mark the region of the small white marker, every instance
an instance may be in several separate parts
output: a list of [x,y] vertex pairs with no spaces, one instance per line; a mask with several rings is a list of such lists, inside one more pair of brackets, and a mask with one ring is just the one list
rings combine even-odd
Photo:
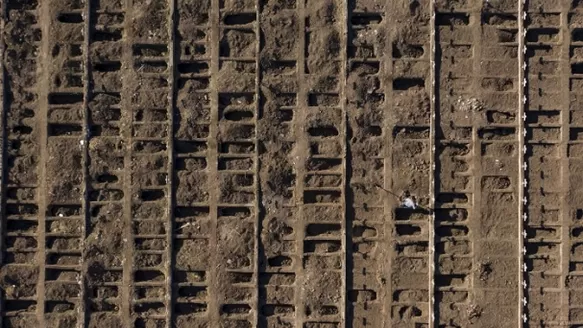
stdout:
[[526,263],[523,263],[523,271],[526,272],[527,272],[527,267]]
[[523,54],[526,54],[527,50],[527,48],[525,45],[523,49]]
[[527,301],[526,297],[523,297],[523,305],[526,306],[528,302]]
[[523,314],[523,322],[526,323],[527,322],[527,318],[526,314]]
[[523,280],[523,284],[522,282],[523,286],[523,288],[526,289],[527,288],[527,284],[526,280]]
[[525,61],[523,64],[523,70],[526,70],[527,66],[527,64]]
[[526,160],[523,164],[523,170],[526,171],[528,166]]
[[523,153],[526,154],[527,150],[527,149],[526,145],[523,145]]
[[524,205],[526,205],[528,201],[527,200],[526,195],[524,198],[523,196],[523,201]]
[[526,104],[527,100],[527,98],[525,94],[523,97],[523,103]]
[[523,255],[526,255],[527,249],[526,251],[526,247],[523,247],[523,251],[522,249]]
[[527,80],[525,77],[523,80],[523,85],[525,88],[527,84]]
[[527,234],[526,229],[525,231],[524,229],[522,234],[524,239],[528,238],[527,237]]
[[527,131],[525,127],[523,130],[523,136],[526,137],[527,135]]
[[523,180],[524,187],[525,185],[525,188],[528,184],[528,182],[526,178]]
[[523,14],[523,19],[526,20],[527,18],[527,14],[525,11]]
[[524,122],[525,121],[527,120],[527,116],[526,113],[523,113],[522,117]]
[[525,213],[524,212],[522,216],[524,221],[527,221],[528,217],[529,216]]

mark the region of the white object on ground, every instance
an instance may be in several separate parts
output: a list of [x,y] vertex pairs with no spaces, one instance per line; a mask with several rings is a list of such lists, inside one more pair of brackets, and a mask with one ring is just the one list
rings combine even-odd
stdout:
[[403,207],[409,208],[416,209],[416,203],[411,199],[413,198],[408,197],[406,198],[405,198],[402,204]]

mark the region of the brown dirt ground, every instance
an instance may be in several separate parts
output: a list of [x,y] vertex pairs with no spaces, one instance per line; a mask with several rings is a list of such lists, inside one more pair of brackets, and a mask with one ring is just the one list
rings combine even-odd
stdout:
[[[428,0],[317,0],[224,0],[172,1],[134,0],[64,1],[7,0],[2,2],[2,178],[3,252],[0,275],[2,326],[7,327],[240,327],[428,327],[433,312],[436,327],[515,327],[519,314],[518,177],[519,92],[516,1],[499,0],[437,1],[434,27]],[[582,262],[570,261],[569,270],[559,266],[559,251],[569,254],[569,223],[555,214],[560,211],[581,220],[581,192],[565,192],[566,175],[580,171],[581,163],[575,160],[581,129],[571,128],[569,138],[563,138],[560,117],[573,126],[583,122],[579,112],[559,113],[578,101],[562,94],[540,76],[560,69],[540,58],[539,52],[558,61],[562,52],[541,46],[528,53],[530,89],[526,91],[541,113],[528,113],[527,161],[532,200],[527,209],[531,221],[525,223],[532,285],[568,289],[579,277],[564,270],[580,271]],[[577,317],[578,311],[549,310],[546,293],[531,291],[526,297],[546,306],[528,308],[529,316],[554,324]],[[534,28],[558,25],[552,1],[535,5],[532,10],[552,13],[531,16]],[[381,189],[414,195],[422,208],[414,211],[399,209],[399,199]],[[529,35],[533,43],[562,40],[553,31],[542,29]],[[430,50],[432,29],[438,49],[433,60]],[[431,84],[432,59],[435,63],[435,93]],[[547,273],[562,280],[555,286]],[[432,279],[435,283],[434,295],[429,294]]]

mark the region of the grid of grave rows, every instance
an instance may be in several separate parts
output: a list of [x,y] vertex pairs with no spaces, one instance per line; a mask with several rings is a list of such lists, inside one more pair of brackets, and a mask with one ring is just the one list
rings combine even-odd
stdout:
[[[174,253],[173,284],[175,291],[174,308],[177,327],[183,327],[188,322],[210,324],[210,311],[217,310],[210,307],[209,297],[212,293],[210,282],[214,273],[212,269],[214,263],[210,255],[216,250],[212,236],[216,222],[211,210],[216,201],[209,185],[209,175],[217,172],[212,170],[213,163],[212,155],[216,156],[209,144],[211,129],[212,96],[210,80],[211,54],[212,43],[211,38],[211,5],[207,0],[198,12],[193,13],[191,8],[185,6],[183,1],[176,1],[175,34],[180,37],[175,41],[176,51],[176,74],[175,101],[173,113],[175,120],[172,136],[174,140],[174,166],[173,171],[175,202],[173,212]],[[190,23],[186,20],[185,15],[195,15]],[[194,250],[200,252],[195,255]]]
[[124,161],[126,146],[129,142],[128,135],[129,127],[125,129],[123,113],[125,95],[123,89],[122,64],[129,65],[122,55],[121,39],[125,32],[124,26],[126,11],[126,6],[107,7],[103,3],[93,7],[86,18],[89,22],[87,52],[87,64],[91,71],[89,85],[91,93],[87,100],[87,120],[88,124],[87,143],[88,169],[87,182],[87,238],[85,244],[87,270],[99,272],[99,276],[88,274],[85,278],[88,322],[89,326],[99,324],[100,320],[105,320],[114,325],[121,325],[122,309],[123,264],[126,260],[122,251],[124,244],[124,210],[127,206],[125,202],[130,197],[128,188],[130,183],[124,173],[129,167]]
[[[256,259],[254,237],[256,233],[256,149],[255,126],[258,101],[256,67],[257,35],[254,6],[246,4],[246,8],[234,12],[226,10],[218,1],[206,2],[206,11],[197,12],[185,2],[177,1],[178,32],[181,39],[178,51],[176,105],[178,121],[175,132],[176,172],[176,212],[175,221],[177,225],[175,280],[178,290],[176,317],[180,326],[188,326],[192,320],[217,324],[251,326],[256,322],[254,313],[257,296],[255,281],[257,276],[255,271]],[[220,77],[230,74],[239,75],[245,83],[229,83]],[[194,249],[201,249],[202,255],[194,259],[189,252]],[[233,24],[232,16],[243,17],[242,21],[235,19]],[[233,44],[242,39],[243,47]],[[220,289],[214,291],[211,281]]]
[[[346,66],[344,33],[345,29],[346,2],[333,0],[330,4],[333,11],[327,20],[319,19],[319,4],[308,1],[298,1],[300,9],[303,13],[303,23],[301,53],[299,60],[303,61],[299,66],[303,71],[296,70],[303,78],[300,89],[297,121],[299,125],[296,130],[297,136],[303,140],[305,152],[304,160],[296,164],[297,171],[301,173],[296,179],[298,187],[296,198],[301,206],[296,227],[302,230],[300,243],[301,286],[297,289],[296,309],[303,312],[297,325],[304,327],[339,327],[343,325],[344,315],[345,279],[346,259],[344,234],[345,228],[345,193],[344,189],[345,169],[345,121],[343,80],[345,76]],[[321,288],[325,284],[336,288]],[[336,42],[342,46],[337,47]]]
[[561,180],[564,168],[562,164],[562,118],[568,110],[569,103],[555,101],[550,102],[551,97],[566,100],[563,96],[563,78],[570,75],[566,72],[562,74],[562,65],[566,64],[563,58],[563,44],[568,43],[568,39],[563,39],[559,29],[562,24],[560,8],[545,8],[543,13],[532,1],[523,7],[526,13],[525,28],[525,75],[527,84],[525,90],[526,103],[523,117],[525,145],[524,164],[527,168],[524,184],[526,200],[525,209],[524,266],[528,272],[525,280],[527,289],[524,307],[529,326],[558,324],[564,319],[561,314],[564,277],[562,267],[562,247],[566,241],[562,240],[563,218]]
[[[88,65],[91,69],[91,92],[87,110],[89,126],[88,146],[88,220],[86,248],[89,271],[99,271],[100,275],[86,275],[89,325],[105,319],[113,324],[142,326],[149,322],[162,324],[166,321],[167,303],[165,296],[167,274],[165,265],[169,258],[166,248],[168,228],[166,209],[169,192],[166,163],[168,159],[168,118],[169,73],[167,57],[169,38],[163,30],[148,35],[139,28],[128,28],[128,15],[133,14],[130,3],[101,3],[91,7],[88,52]],[[150,15],[167,16],[168,9],[163,7]],[[122,37],[129,41],[122,43]]]
[[[541,89],[544,90],[543,95],[547,92],[552,94],[556,88],[552,85],[536,86],[542,79],[538,71],[546,71],[553,65],[560,65],[552,63],[558,62],[560,51],[555,49],[562,47],[562,44],[555,42],[558,28],[561,24],[561,12],[551,12],[545,12],[546,15],[545,20],[538,28],[530,29],[528,34],[527,43],[532,42],[533,50],[531,53],[533,60],[529,55],[529,63],[535,67],[528,70],[534,73],[529,77],[529,81],[540,80],[537,82],[533,82],[529,90],[529,96],[534,96],[534,100],[528,100],[532,102],[529,106],[534,110],[537,104],[542,104],[535,113],[527,113],[527,123],[528,127],[527,131],[530,152],[528,157],[529,161],[536,161],[541,162],[544,156],[545,165],[550,165],[548,159],[557,163],[556,156],[552,156],[555,152],[560,152],[559,148],[563,137],[560,133],[560,129],[565,127],[559,124],[560,118],[568,114],[570,127],[569,131],[568,154],[569,158],[568,169],[576,168],[578,163],[576,157],[577,141],[579,128],[577,124],[577,111],[574,110],[568,113],[564,113],[562,108],[558,114],[556,110],[544,110],[546,107],[542,103],[545,99],[537,90]],[[71,189],[78,193],[64,196],[64,198],[54,198],[48,195],[47,212],[47,221],[46,242],[52,245],[57,245],[53,251],[49,245],[47,251],[47,258],[45,263],[46,269],[46,277],[45,288],[47,288],[47,295],[50,295],[50,291],[54,289],[62,289],[72,294],[66,302],[61,299],[53,299],[49,296],[46,300],[48,305],[45,308],[48,313],[66,311],[71,310],[71,300],[74,303],[78,294],[77,286],[77,275],[74,273],[81,270],[79,266],[71,263],[79,263],[78,258],[82,255],[75,250],[74,243],[80,243],[81,233],[83,229],[84,219],[83,215],[82,202],[80,198],[82,187],[82,180],[77,186]],[[49,96],[48,122],[49,124],[48,130],[49,134],[48,140],[49,148],[48,152],[49,156],[47,163],[51,164],[50,158],[53,151],[58,151],[58,147],[65,147],[73,149],[80,149],[79,154],[83,150],[78,146],[81,134],[83,130],[81,112],[81,105],[84,93],[80,90],[82,86],[82,61],[80,57],[82,54],[82,40],[59,40],[54,43],[59,46],[52,49],[55,56],[64,59],[63,64],[66,68],[59,68],[54,71],[64,72],[64,77],[51,76],[51,92]],[[2,182],[6,184],[6,210],[7,220],[6,243],[7,253],[3,263],[20,263],[34,255],[36,251],[34,247],[17,250],[9,246],[16,241],[17,236],[26,242],[27,246],[30,243],[35,244],[39,242],[35,240],[35,234],[31,232],[36,230],[37,220],[34,216],[37,211],[34,206],[36,182],[34,176],[30,176],[29,180],[16,183],[12,183],[10,174],[10,170],[7,170],[7,178]],[[121,204],[118,199],[119,195],[123,195],[123,191],[126,187],[120,186],[119,177],[113,177],[117,174],[97,174],[100,169],[96,168],[96,173],[95,177],[91,176],[92,192],[88,195],[90,203],[90,212],[92,216],[99,216],[99,211],[107,211],[108,215],[120,210]],[[102,142],[117,144],[118,146],[112,148],[122,150],[123,143],[120,143],[122,139],[120,130],[116,123],[116,116],[119,120],[121,116],[119,109],[120,90],[113,90],[109,88],[106,90],[100,90],[99,85],[96,80],[95,93],[93,100],[102,94],[107,104],[107,110],[111,112],[112,118],[107,119],[108,123],[95,119],[96,124],[91,126],[91,133],[92,135],[90,145],[94,143],[98,144]],[[35,105],[30,103],[25,103],[31,99],[23,99],[11,98],[11,102],[5,104],[8,117],[17,113],[11,114],[11,109],[20,101],[28,107],[31,107],[30,111],[17,112],[20,115],[25,115],[15,127],[6,127],[6,135],[7,135],[5,156],[8,163],[13,163],[21,161],[27,161],[23,157],[28,155],[22,155],[17,151],[13,151],[14,144],[30,143],[35,133],[30,123],[30,119],[35,113]],[[138,73],[145,78],[149,76],[160,76],[160,73],[149,73],[150,69],[154,71],[165,65],[160,64],[161,59],[164,55],[164,51],[159,50],[165,48],[167,43],[163,40],[159,43],[146,43],[135,46],[134,55],[140,59],[133,62],[139,66],[133,65],[137,75]],[[145,109],[138,111],[135,117],[136,122],[132,123],[132,138],[136,145],[137,153],[140,153],[144,144],[148,143],[152,145],[159,144],[163,144],[165,140],[156,140],[147,136],[149,132],[135,132],[135,136],[133,131],[145,131],[151,126],[168,124],[165,120],[156,121],[156,119],[143,121],[143,114],[148,112],[154,116],[158,115],[163,117],[169,115],[162,113],[168,109],[162,106],[158,109]],[[556,253],[562,240],[551,239],[543,241],[547,236],[538,241],[535,235],[529,235],[529,241],[532,237],[532,245],[537,251],[543,246],[545,254],[542,257],[540,253],[533,251],[532,256],[528,256],[527,263],[533,272],[540,264],[546,268],[550,266],[558,265]],[[159,205],[163,208],[165,205],[163,200],[167,192],[165,188],[166,182],[165,174],[168,173],[164,169],[151,173],[156,175],[156,179],[149,179],[156,182],[151,185],[147,185],[143,189],[136,191],[140,196],[141,200],[138,207],[147,206],[157,207]],[[119,281],[114,277],[121,277],[121,268],[116,259],[111,259],[112,266],[107,268],[111,281],[102,283],[94,289],[90,289],[89,294],[94,293],[94,295],[108,295],[113,298],[119,293],[118,287]],[[571,54],[570,63],[572,77],[570,78],[571,98],[576,98],[577,92],[577,88],[572,86],[579,81],[577,78],[577,67],[576,55],[578,47],[576,39],[578,29],[575,21],[571,24],[571,19],[575,20],[577,17],[577,12],[574,8],[568,18],[568,22],[571,26],[576,25],[571,31],[574,39],[569,49]],[[103,66],[93,67],[95,73],[94,79],[106,79],[120,71],[119,58],[109,58],[100,63]],[[102,42],[108,46],[116,44],[116,36],[121,34],[122,25],[104,26],[100,26],[98,22],[95,30],[108,30],[103,38],[95,37],[92,46]],[[542,210],[534,210],[529,214],[533,221],[533,228],[529,228],[528,231],[533,234],[542,229],[535,221],[537,214],[541,216],[540,223],[544,223],[544,216],[549,215],[549,222],[558,219],[554,218],[554,213],[559,213],[560,209],[552,208],[543,204]],[[30,295],[30,300],[20,297],[18,301],[10,299],[10,294],[6,294],[7,298],[5,310],[9,318],[10,311],[25,309],[34,309],[29,306],[34,306],[34,295]],[[490,156],[488,150],[492,152],[501,151],[500,149],[505,145],[510,144],[510,141],[489,140],[479,143],[482,155],[486,158],[495,156]],[[22,8],[12,7],[8,2],[6,11],[14,13],[7,15],[7,22],[19,19],[18,11],[23,15],[35,15],[34,10],[24,10]],[[54,10],[62,10],[64,20],[71,19],[78,22],[77,16],[81,16],[80,12],[81,8],[64,8]],[[49,231],[53,225],[59,225],[67,220],[72,227],[79,227],[70,233],[56,232]],[[161,250],[136,250],[136,262],[143,256],[148,256],[152,258],[161,258],[162,254]],[[200,213],[210,212],[206,206],[199,204],[190,204],[183,212]],[[148,239],[167,239],[165,234],[138,234],[136,236],[136,241],[140,241],[142,237],[148,245]],[[570,227],[561,227],[560,222],[558,226],[551,223],[544,232],[553,234],[553,236],[561,236],[561,230]],[[111,167],[116,167],[116,172],[122,170],[123,163],[120,163],[119,159],[124,157],[118,153],[114,152],[109,160],[117,163],[111,163]],[[204,74],[200,75],[194,74],[185,67],[183,71],[179,70],[181,76],[180,79],[185,75],[189,78],[199,79],[204,80]],[[354,64],[371,65],[374,73],[374,60],[370,63],[368,57],[365,61],[355,57],[355,60],[350,62],[350,68]],[[136,272],[136,276],[152,274],[155,279],[157,275],[153,273],[160,267],[154,268],[148,267],[143,269],[148,272],[140,273],[140,270]],[[113,16],[115,20],[123,16],[123,12],[110,12],[101,14],[98,9],[97,17],[100,15],[106,15]],[[149,288],[163,288],[160,284],[156,285],[145,283],[143,286],[138,283],[136,288],[143,288],[144,292]],[[5,68],[7,74],[25,74],[16,67],[14,73],[8,61]],[[473,135],[481,136],[483,131],[487,130],[486,128],[473,126],[473,131],[468,134]],[[489,176],[485,176],[483,182],[489,178],[499,180],[508,177],[496,172]],[[487,127],[493,126],[498,129],[509,127],[494,120]],[[570,270],[577,271],[577,258],[572,258],[569,265]],[[574,220],[578,219],[579,212],[576,209],[566,214]],[[134,220],[136,225],[146,225],[150,224],[155,225],[161,223],[148,222],[137,219]],[[539,271],[546,271],[546,275],[539,274],[546,279],[552,279],[553,274],[549,274],[552,270],[545,269]],[[142,55],[143,49],[150,49],[154,56],[147,56]],[[512,24],[503,26],[496,29],[506,31],[506,28],[512,32]],[[572,311],[574,314],[568,317],[574,317],[573,321],[577,322],[576,317],[577,307],[575,303]],[[528,188],[535,188],[528,192],[541,191],[537,186],[530,183]],[[312,100],[317,102],[317,96],[310,97],[306,95],[305,99],[308,103]],[[244,157],[226,155],[224,157],[228,159],[237,160]],[[511,48],[514,43],[503,41],[502,47],[506,47]],[[460,213],[457,217],[463,217],[470,214],[463,214],[464,209],[457,209]],[[458,50],[471,45],[459,44],[451,47],[453,48],[459,46]],[[555,283],[549,282],[549,292],[554,290]],[[241,66],[248,62],[252,62],[249,58],[244,58],[241,62]],[[136,308],[140,307],[142,303],[148,305],[149,302],[144,301],[140,302],[136,302]],[[530,20],[535,27],[537,14],[530,14],[535,16]],[[192,238],[193,234],[183,234],[188,236],[186,239],[198,240],[198,238]],[[160,90],[166,96],[168,91],[165,87],[161,87]],[[17,218],[20,219],[25,218],[17,224],[10,221]],[[117,308],[116,306],[104,306],[115,312]],[[7,82],[5,88],[10,91],[13,86]],[[540,148],[544,155],[539,155],[534,150]],[[359,293],[353,293],[357,304],[359,297]],[[552,194],[558,192],[547,191],[548,197],[552,198]],[[64,22],[58,20],[54,22],[55,27]],[[491,76],[488,72],[486,78],[501,78],[498,76]],[[62,181],[55,179],[54,186],[59,185]],[[224,210],[229,211],[229,208],[236,209],[236,207],[224,206]],[[482,49],[483,56],[487,56],[487,49]],[[533,277],[530,279],[532,284],[536,281],[534,272]],[[576,280],[578,275],[572,274],[571,280]],[[152,196],[158,199],[149,204]],[[448,224],[443,224],[445,230],[450,229]],[[545,176],[544,180],[551,181],[555,180]],[[177,233],[176,239],[182,238],[181,233]],[[26,179],[27,177],[20,176],[13,179]],[[459,133],[466,133],[463,128],[468,128],[463,126]],[[474,145],[469,139],[466,146]],[[375,17],[374,13],[362,16]],[[224,60],[237,62],[238,61],[231,58]],[[493,160],[495,167],[499,166],[494,158]],[[577,231],[577,226],[573,226],[573,233]],[[572,289],[571,294],[576,295],[577,291]],[[187,284],[183,286],[196,287],[195,284],[189,285]],[[197,41],[187,46],[198,45]],[[136,289],[136,294],[141,294],[141,290]],[[501,38],[505,38],[507,34],[500,34]],[[164,231],[164,228],[153,229],[159,231]],[[537,50],[544,55],[537,56]],[[91,227],[93,232],[97,230],[97,227]],[[207,274],[199,272],[202,278]],[[29,59],[35,61],[34,54]],[[198,65],[194,72],[200,71]],[[162,194],[164,197],[160,195],[160,190],[165,190]],[[82,23],[76,22],[79,26],[81,29]],[[545,137],[549,132],[553,136]],[[53,276],[57,277],[55,281],[51,280]],[[36,67],[36,63],[28,66]],[[74,153],[73,156],[83,157]],[[10,45],[8,45],[6,50],[10,50]],[[535,98],[538,92],[540,98]],[[184,223],[188,223],[192,221],[185,220]],[[153,262],[161,263],[159,259]],[[536,65],[542,66],[538,70]],[[554,77],[548,75],[549,80]],[[368,129],[374,133],[375,129]],[[539,132],[545,134],[540,137]],[[34,30],[30,30],[29,33],[34,33]],[[503,99],[505,95],[499,94]],[[221,161],[219,161],[219,169],[221,166]],[[117,188],[118,186],[120,190],[111,190]],[[441,225],[436,229],[440,231]],[[155,53],[160,53],[157,58]],[[546,153],[551,152],[551,157]],[[554,318],[554,313],[549,315]],[[31,38],[39,37],[31,35]],[[285,111],[286,107],[280,107]],[[220,148],[219,152],[223,150],[225,148]],[[218,211],[219,214],[226,211]],[[473,152],[470,150],[464,150],[468,152]],[[199,239],[204,239],[209,237],[203,237]],[[563,10],[562,15],[566,16]],[[192,158],[199,158],[198,155]],[[463,161],[463,158],[456,158]],[[452,213],[448,208],[447,212]],[[358,12],[354,16],[358,17]],[[229,30],[233,27],[229,25]],[[94,150],[90,146],[90,151]],[[180,159],[176,161],[180,164]],[[446,189],[446,194],[450,191]],[[195,313],[198,311],[192,311],[191,313]],[[530,253],[531,248],[527,249]],[[492,91],[493,94],[498,91]],[[160,155],[162,158],[166,155]],[[450,226],[458,225],[457,223]],[[472,19],[467,15],[468,19]],[[226,99],[220,98],[220,94],[218,99]],[[309,120],[308,116],[305,120]],[[70,142],[72,146],[68,146]],[[240,211],[244,211],[241,207]],[[438,216],[437,220],[441,220]],[[513,83],[520,83],[516,81]]]
[[[171,134],[172,126],[171,93],[172,67],[170,67],[172,54],[169,45],[172,41],[168,26],[172,26],[173,22],[170,15],[172,3],[160,2],[154,7],[141,1],[134,1],[125,13],[138,17],[125,32],[127,39],[122,51],[124,64],[123,111],[126,115],[124,136],[128,139],[125,156],[126,174],[125,197],[129,198],[125,212],[130,225],[128,234],[124,236],[124,241],[131,250],[131,256],[124,257],[124,273],[131,276],[128,295],[124,295],[124,301],[129,303],[129,324],[139,327],[148,325],[169,326],[168,315],[172,310],[169,297],[170,293],[168,282],[172,274],[168,269],[167,264],[171,259],[172,244],[168,244],[168,234],[172,234],[173,229],[168,222],[171,214],[168,210],[171,190],[169,166],[172,162]],[[139,6],[147,6],[140,16],[136,16]]]
[[[40,185],[38,166],[40,161],[39,148],[40,127],[35,123],[35,117],[40,117],[41,109],[38,103],[39,96],[36,92],[36,68],[39,60],[41,32],[38,22],[40,7],[36,1],[19,2],[13,1],[4,1],[2,7],[2,17],[5,36],[2,69],[3,92],[2,113],[3,117],[2,176],[2,212],[4,221],[2,265],[7,272],[8,287],[4,293],[2,308],[3,324],[9,325],[14,322],[23,321],[31,325],[37,324],[36,315],[37,308],[42,307],[38,302],[35,277],[38,273],[38,266],[34,260],[41,241],[37,231],[39,224],[39,204],[37,196]],[[26,281],[21,282],[21,277],[30,277]],[[25,47],[18,46],[19,43],[27,43]],[[17,318],[16,314],[22,314],[22,318]]]
[[219,188],[212,197],[217,209],[211,211],[216,217],[212,218],[215,223],[216,261],[217,270],[215,283],[220,289],[212,297],[217,297],[216,311],[221,325],[238,325],[248,327],[257,326],[257,301],[258,297],[257,282],[258,277],[257,268],[258,260],[257,247],[258,217],[257,170],[258,164],[256,135],[258,108],[260,103],[258,65],[259,35],[256,4],[248,0],[236,9],[231,9],[228,2],[215,1],[211,3],[214,33],[212,33],[211,72],[214,76],[213,86],[216,93],[211,96],[213,107],[210,120],[216,144],[208,146],[209,152],[214,152],[213,158],[217,161],[211,169],[215,170]]
[[[479,28],[480,24],[475,24],[476,14],[463,7],[457,8],[453,14],[446,8],[437,8],[435,20],[436,28],[436,42],[439,54],[437,58],[439,70],[436,77],[439,90],[437,103],[439,116],[437,124],[439,132],[436,136],[436,171],[439,178],[436,187],[435,231],[436,291],[436,324],[445,323],[459,324],[467,320],[465,314],[471,300],[473,261],[473,244],[470,238],[470,221],[473,217],[476,194],[472,171],[476,171],[474,153],[474,113],[459,113],[466,108],[459,105],[461,101],[471,97],[470,88],[474,86],[475,76],[479,76],[479,72],[474,72],[473,61],[477,59],[472,47],[476,47],[479,42],[473,35],[473,28]],[[468,37],[460,39],[461,34]]]
[[583,55],[583,3],[574,1],[570,3],[561,3],[561,27],[568,26],[569,30],[564,30],[562,38],[563,46],[563,59],[566,63],[564,71],[571,73],[566,88],[567,78],[563,76],[565,86],[564,91],[568,90],[568,94],[563,98],[561,111],[562,131],[561,137],[564,145],[562,151],[563,160],[562,169],[562,189],[571,192],[570,198],[563,198],[563,206],[561,216],[563,221],[562,234],[562,275],[566,277],[562,304],[569,304],[562,309],[569,312],[561,316],[567,320],[566,326],[573,327],[583,324],[583,290],[580,286],[583,279],[583,259],[580,252],[583,240],[583,227],[582,223],[583,215],[583,207],[581,203],[581,191],[577,188],[577,184],[582,174],[581,168],[583,164],[583,107],[580,102],[583,79],[582,61]]
[[[382,128],[377,128],[373,125],[361,127],[353,123],[352,130],[362,129],[372,136],[385,136],[388,145],[383,154],[390,160],[383,162],[391,169],[385,169],[383,175],[372,172],[374,178],[384,179],[385,187],[396,192],[409,191],[424,209],[413,211],[401,207],[397,200],[386,194],[378,194],[390,198],[384,211],[390,226],[385,237],[390,246],[386,271],[390,291],[386,297],[387,315],[384,321],[394,326],[427,326],[432,322],[431,295],[432,266],[431,262],[431,237],[432,233],[431,214],[427,209],[432,207],[431,175],[432,140],[432,65],[432,29],[430,18],[434,10],[431,3],[402,3],[402,7],[409,8],[409,16],[404,16],[405,24],[414,24],[420,30],[415,34],[408,33],[392,21],[385,22],[391,30],[404,37],[391,40],[386,49],[363,47],[357,49],[352,67],[364,58],[373,63],[384,52],[388,59],[380,63],[381,72],[389,77],[379,82],[382,90],[386,91],[384,96],[371,93],[367,101],[386,107],[380,121],[384,122]],[[362,28],[363,23],[374,22],[375,16],[362,13],[354,22]],[[364,223],[371,213],[364,207],[355,215],[356,219],[362,218]],[[372,264],[367,261],[363,261],[360,270]],[[387,10],[393,6],[389,0],[386,6]],[[358,301],[367,299],[364,293]],[[370,72],[370,67],[362,66]],[[355,30],[362,33],[367,30]],[[368,307],[367,301],[362,305]]]
[[[499,8],[493,12],[487,7],[465,4],[437,7],[436,21],[439,69],[437,73],[439,89],[437,135],[437,173],[440,181],[436,186],[435,232],[436,288],[436,308],[439,312],[436,325],[453,322],[464,325],[476,320],[476,312],[496,308],[507,320],[507,325],[514,326],[516,314],[516,303],[511,296],[507,304],[491,302],[500,295],[517,292],[518,276],[515,253],[502,254],[492,250],[502,247],[518,248],[516,237],[518,233],[511,220],[506,222],[496,211],[489,210],[495,202],[499,211],[511,214],[516,212],[518,194],[515,180],[511,175],[517,170],[517,117],[516,104],[518,100],[517,61],[517,25],[515,8]],[[496,278],[477,273],[496,269],[504,280],[513,282],[507,287]],[[508,222],[505,231],[484,230],[485,222],[501,227]],[[475,252],[477,246],[481,251]]]
[[577,195],[567,193],[573,186],[572,182],[577,176],[581,164],[579,151],[581,118],[578,97],[581,83],[580,52],[581,30],[583,23],[580,4],[568,2],[551,3],[526,2],[526,56],[527,78],[526,95],[528,100],[524,117],[526,146],[525,165],[529,170],[524,183],[528,201],[524,217],[525,223],[525,267],[528,271],[527,294],[524,303],[529,325],[556,325],[575,326],[583,321],[581,314],[581,292],[577,286],[580,280],[581,258],[577,255],[581,216],[578,208]]
[[[264,38],[261,50],[272,48],[262,56],[273,56],[260,66],[261,81],[271,92],[262,94],[263,129],[275,128],[271,134],[262,134],[262,144],[266,147],[261,160],[261,173],[268,178],[261,182],[264,212],[260,220],[261,229],[260,233],[261,243],[258,286],[259,290],[258,318],[260,327],[271,327],[302,326],[304,311],[299,286],[302,282],[303,263],[301,254],[303,250],[304,230],[302,224],[302,206],[295,207],[301,200],[304,172],[301,159],[291,160],[285,150],[290,150],[294,147],[301,147],[300,142],[303,131],[303,104],[306,100],[305,93],[301,82],[304,77],[304,41],[302,37],[305,29],[304,0],[287,4],[267,3],[259,8],[259,25]],[[285,163],[281,170],[289,174],[284,185],[276,187],[269,172],[279,172],[269,167]],[[274,233],[281,233],[281,237],[272,237]],[[280,33],[274,33],[277,28]]]
[[85,112],[85,76],[86,70],[84,56],[86,54],[85,43],[86,19],[85,6],[73,4],[59,4],[48,8],[45,12],[49,14],[50,19],[44,23],[48,33],[45,41],[50,52],[44,59],[45,70],[42,81],[48,89],[46,105],[47,126],[45,143],[46,150],[42,164],[44,168],[45,189],[39,197],[44,198],[44,225],[45,230],[44,251],[40,250],[43,261],[40,265],[39,284],[44,284],[44,295],[38,295],[45,301],[39,319],[41,324],[52,325],[61,323],[81,324],[83,316],[83,253],[85,237],[85,176],[86,158],[84,154]]
[[[259,294],[258,315],[258,327],[302,327],[305,315],[301,289],[303,274],[303,255],[304,243],[303,209],[300,204],[304,188],[303,180],[305,176],[303,162],[304,154],[296,153],[296,157],[293,161],[289,153],[294,147],[300,148],[304,129],[303,117],[307,99],[304,84],[305,47],[304,36],[305,26],[304,1],[296,1],[284,4],[269,2],[259,7],[259,25],[263,37],[262,48],[263,56],[270,62],[265,62],[259,66],[262,85],[269,89],[268,93],[262,92],[262,131],[273,129],[269,134],[261,134],[261,141],[265,149],[260,159],[262,163],[260,172],[265,178],[261,182],[261,186],[264,212],[260,219],[260,229],[259,236],[262,246],[260,252],[258,290]],[[275,185],[273,178],[284,178],[284,184],[279,186]],[[287,176],[277,177],[278,172]],[[282,169],[272,169],[272,165]]]
[[[348,208],[348,216],[353,218],[346,222],[347,235],[351,237],[347,242],[347,275],[349,282],[347,289],[347,319],[351,318],[350,326],[357,327],[381,326],[386,322],[390,322],[390,314],[380,316],[374,314],[385,313],[387,305],[385,301],[390,294],[385,276],[389,264],[385,262],[389,256],[387,240],[388,223],[386,221],[390,214],[391,208],[386,201],[389,196],[380,187],[387,189],[387,157],[387,141],[385,121],[386,105],[390,103],[392,84],[385,77],[391,69],[392,55],[387,60],[383,55],[390,47],[376,42],[370,43],[371,36],[375,38],[383,33],[384,27],[390,24],[386,19],[385,3],[381,2],[356,1],[348,4],[348,15],[346,19],[348,24],[346,101],[347,123],[353,138],[347,138],[351,156],[351,165],[348,184],[352,194]],[[366,88],[364,95],[358,92]]]

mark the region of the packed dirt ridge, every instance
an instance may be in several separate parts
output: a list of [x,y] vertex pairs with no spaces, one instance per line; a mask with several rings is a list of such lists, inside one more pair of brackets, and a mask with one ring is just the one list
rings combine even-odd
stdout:
[[583,189],[576,184],[583,175],[583,0],[4,0],[0,2],[0,327],[115,328],[479,328],[583,327]]

